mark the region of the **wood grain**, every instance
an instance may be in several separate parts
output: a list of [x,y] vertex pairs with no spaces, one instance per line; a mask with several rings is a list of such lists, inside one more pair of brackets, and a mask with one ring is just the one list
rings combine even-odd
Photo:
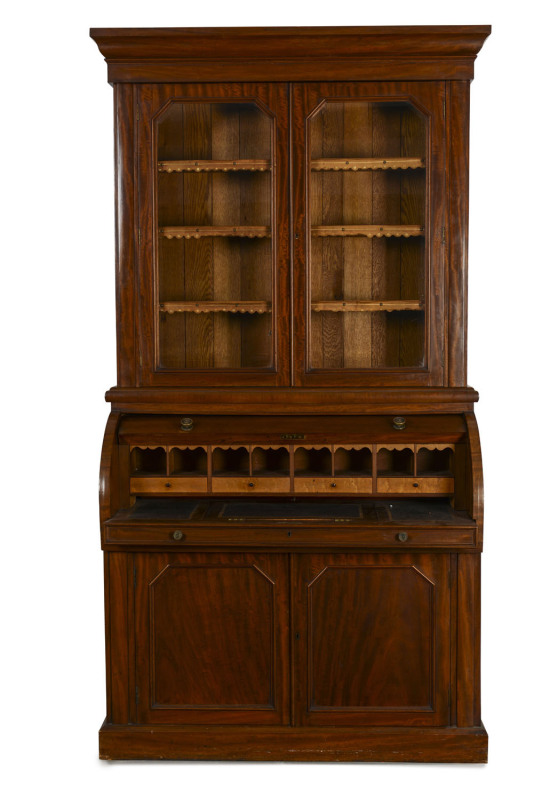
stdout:
[[149,723],[214,722],[226,724],[245,723],[286,723],[288,718],[287,674],[288,642],[287,561],[283,556],[264,554],[150,554],[136,556],[137,581],[136,608],[137,669],[139,692],[138,721]]
[[305,27],[182,29],[129,29],[97,28],[91,30],[91,34],[108,63],[108,78],[110,82],[242,81],[259,80],[283,81],[352,80],[369,81],[394,77],[398,80],[472,79],[474,59],[491,31],[491,26]]
[[105,573],[106,583],[105,588],[107,600],[109,634],[108,645],[109,649],[108,658],[108,679],[110,690],[111,709],[110,720],[115,723],[126,723],[130,721],[129,710],[129,694],[130,690],[129,679],[128,642],[129,619],[128,596],[128,553],[110,553],[106,556],[107,566]]
[[458,559],[458,598],[457,681],[457,725],[461,727],[480,724],[480,567],[480,554],[462,554]]
[[[343,279],[343,297],[345,302],[354,301],[370,301],[372,297],[372,271],[371,264],[372,240],[361,237],[345,237],[343,241],[344,258]],[[344,368],[371,367],[371,355],[372,314],[365,313],[356,317],[348,316],[343,318]],[[355,154],[369,159],[372,155],[372,117],[368,103],[348,102],[344,104],[344,150],[346,154]],[[355,225],[369,225],[372,221],[372,174],[368,172],[345,176],[343,180],[343,223],[351,223]]]
[[[398,381],[423,384],[442,383],[444,340],[440,335],[445,297],[441,291],[431,293],[430,284],[439,286],[443,280],[443,262],[437,257],[430,272],[430,252],[436,252],[436,232],[443,221],[442,191],[445,172],[443,163],[428,151],[429,141],[443,144],[445,127],[440,93],[442,86],[399,84],[313,84],[293,86],[296,206],[307,198],[297,193],[301,180],[308,180],[310,204],[311,242],[299,238],[294,247],[297,311],[295,315],[296,379],[299,386],[390,385]],[[341,340],[348,336],[340,358],[325,362],[323,326],[334,324],[329,313],[317,303],[357,301],[399,301],[400,308],[388,315],[375,310],[356,320],[344,318]],[[345,149],[346,158],[401,159],[429,160],[431,175],[429,183],[424,170],[310,171],[307,161],[319,162],[330,157],[340,161],[340,149]],[[314,266],[321,258],[316,234],[325,234],[322,249],[328,239],[344,238],[341,259],[328,256],[329,270],[337,267],[343,283],[323,287],[314,276]],[[345,128],[334,156],[319,146],[320,124],[325,137],[325,121],[334,112],[342,115],[333,129]],[[306,246],[311,256],[311,304],[316,310],[308,324],[306,309],[298,307],[306,298],[306,279],[299,276],[299,271],[306,268]],[[328,193],[328,208],[340,193],[342,198],[341,218],[334,222],[324,216],[322,195]],[[298,131],[308,117],[310,150],[306,151],[306,136]],[[343,180],[342,188],[324,187],[328,175],[330,181]],[[366,249],[350,242],[358,239],[371,237]],[[428,220],[433,220],[432,235],[427,235]],[[422,106],[428,116],[417,111]],[[323,321],[314,319],[319,312]]]
[[116,726],[105,723],[100,730],[100,758],[108,759],[236,760],[265,761],[369,762],[483,763],[487,762],[488,738],[484,727],[470,728],[459,728],[345,727],[323,727],[318,738],[317,729],[262,726],[256,728],[191,726],[176,727],[172,726]]
[[212,477],[212,492],[215,494],[238,494],[289,493],[290,489],[290,477],[267,477],[251,476],[246,478],[220,477]]
[[[283,86],[221,85],[205,87],[192,85],[140,87],[139,130],[141,197],[141,264],[138,301],[140,312],[138,328],[147,334],[138,337],[143,385],[210,385],[215,367],[218,385],[274,385],[288,382],[290,341],[288,337],[289,321],[287,209],[287,133],[288,115],[287,88]],[[195,317],[159,314],[154,329],[154,303],[237,300],[271,303],[272,318],[246,317],[222,319],[211,314]],[[270,171],[159,173],[160,191],[160,220],[155,221],[156,208],[152,204],[149,163],[157,167],[157,161],[225,161],[230,153],[237,160],[272,162]],[[163,279],[151,276],[155,253],[159,253],[160,266],[166,273]],[[189,239],[166,239],[163,233],[152,239],[152,223],[170,236],[193,236]],[[158,153],[152,132],[161,129],[161,148]],[[183,214],[180,187],[187,202],[187,216]],[[153,298],[153,281],[160,284],[158,299]],[[273,253],[277,257],[278,273],[273,275]],[[256,241],[255,233],[265,234],[265,243]],[[226,126],[221,123],[221,115],[231,119]],[[154,365],[154,351],[159,351],[159,360]],[[174,108],[181,107],[182,122]],[[233,232],[246,234],[243,240]],[[150,124],[156,116],[157,126]],[[269,193],[269,184],[276,201]]]
[[[238,252],[234,242],[216,238],[213,242],[214,272],[214,302],[241,298],[240,270],[235,268],[236,257]],[[239,322],[227,315],[218,314],[214,318],[214,367],[218,368],[241,367],[241,332]],[[239,151],[239,114],[226,114],[224,105],[214,104],[212,108],[212,155],[213,159],[237,158]],[[236,180],[226,181],[214,180],[212,184],[212,219],[214,226],[237,224],[238,219],[236,212],[239,207],[239,184]]]
[[114,86],[115,210],[115,265],[117,316],[117,379],[121,386],[135,386],[137,373],[135,303],[136,286],[135,267],[136,252],[135,233],[137,226],[137,216],[135,182],[135,111],[134,88],[130,85]]
[[448,689],[450,674],[448,556],[400,554],[331,555],[316,554],[299,558],[294,631],[300,635],[294,646],[300,678],[298,690],[299,724],[316,725],[445,725],[449,720]]
[[310,477],[295,477],[294,482],[294,489],[295,493],[353,494],[372,494],[372,479],[363,477],[336,477],[332,478]]
[[411,478],[392,477],[388,478],[384,477],[378,477],[377,482],[377,493],[419,494],[450,494],[454,493],[454,478],[425,478],[417,477],[417,479]]
[[[102,450],[100,500],[105,576],[107,719],[101,732],[101,757],[298,760],[485,762],[488,742],[480,714],[480,560],[483,514],[482,460],[473,404],[479,396],[466,385],[469,83],[475,57],[490,29],[486,25],[395,28],[97,29],[91,33],[106,57],[115,97],[118,385],[106,397],[113,403]],[[232,497],[249,506],[286,504],[289,498],[316,511],[303,520],[224,514]],[[320,511],[354,501],[361,516],[321,518]],[[177,522],[161,511],[184,500],[193,501],[191,517]],[[392,417],[405,416],[406,429],[396,431]],[[192,431],[184,430],[179,418],[192,417]]]
[[130,493],[136,495],[155,494],[159,495],[188,494],[200,492],[207,493],[207,477],[135,477],[130,479]]

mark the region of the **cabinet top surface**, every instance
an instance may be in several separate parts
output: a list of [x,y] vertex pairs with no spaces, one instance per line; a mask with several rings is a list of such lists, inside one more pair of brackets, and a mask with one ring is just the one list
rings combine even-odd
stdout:
[[[175,80],[240,80],[240,74],[235,68],[235,63],[241,63],[250,80],[331,80],[339,77],[369,79],[365,71],[347,71],[352,61],[372,62],[373,58],[390,59],[390,71],[401,69],[399,79],[418,76],[422,79],[454,77],[461,79],[471,78],[473,61],[491,30],[489,25],[471,26],[379,26],[192,28],[94,28],[89,31],[110,66],[109,81],[115,82],[128,80],[132,82]],[[218,77],[207,68],[194,79],[186,67],[191,61],[218,65]],[[433,62],[433,70],[422,70],[422,63],[393,63],[415,58]],[[276,64],[266,65],[262,72],[257,65],[265,60],[281,60]],[[221,61],[234,63],[233,70],[227,62],[221,73]],[[443,61],[455,60],[455,66]]]
[[220,38],[253,36],[263,38],[275,38],[287,36],[301,38],[321,38],[341,36],[350,37],[354,39],[374,37],[455,37],[459,38],[480,37],[486,38],[491,31],[491,25],[407,25],[405,26],[301,26],[237,27],[190,27],[186,28],[174,27],[120,28],[90,28],[90,34],[94,39],[112,38],[137,38],[141,39],[156,38],[177,39],[203,37],[215,37]]

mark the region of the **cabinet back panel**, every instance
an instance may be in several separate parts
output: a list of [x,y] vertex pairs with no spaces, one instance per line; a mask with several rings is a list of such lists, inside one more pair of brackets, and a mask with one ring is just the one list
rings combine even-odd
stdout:
[[[269,313],[272,303],[273,285],[271,236],[244,240],[232,234],[212,235],[213,228],[264,227],[270,232],[272,224],[272,120],[252,103],[186,103],[172,102],[157,122],[157,157],[160,170],[157,177],[158,265],[158,302],[166,304],[176,301],[198,301],[199,307],[177,311],[162,308],[159,317],[159,367],[165,369],[214,369],[267,368],[273,365],[272,320]],[[240,312],[238,321],[229,311],[219,309],[212,313],[202,308],[202,301],[218,301],[223,304],[243,300],[262,301],[267,304],[265,318],[244,319]],[[267,166],[260,171],[238,167],[242,160],[264,160]],[[204,229],[200,238],[186,238],[192,233],[178,230],[185,227]],[[217,167],[217,161],[231,161],[237,168]],[[166,236],[174,227],[180,238]]]
[[[362,169],[314,167],[313,160],[342,159],[367,158],[376,159],[415,157],[426,160],[426,124],[422,116],[407,103],[333,102],[325,103],[309,124],[309,144],[312,162],[310,177],[310,222],[312,226],[310,292],[312,302],[310,364],[312,368],[419,367],[424,365],[425,311],[351,311],[340,308],[337,312],[315,311],[312,303],[375,300],[419,302],[423,310],[425,297],[425,241],[423,236],[407,238],[403,235],[388,238],[348,235],[341,228],[356,225],[395,226],[414,225],[424,228],[425,220],[426,170],[422,169]],[[313,232],[316,226],[340,226],[340,235],[319,236]]]

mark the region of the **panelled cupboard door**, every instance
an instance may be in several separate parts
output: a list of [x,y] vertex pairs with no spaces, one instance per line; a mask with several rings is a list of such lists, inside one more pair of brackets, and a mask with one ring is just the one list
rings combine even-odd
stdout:
[[276,555],[182,553],[136,555],[135,624],[136,648],[137,723],[285,724],[288,720],[288,596],[287,557]]
[[421,82],[293,84],[292,89],[294,217],[294,288],[295,346],[294,381],[297,385],[318,386],[443,385],[445,342],[444,310],[445,284],[445,82]]
[[141,363],[138,383],[153,386],[246,385],[269,386],[289,384],[288,99],[288,84],[231,84],[140,85],[136,90],[138,111],[139,247],[138,298]]
[[450,623],[449,556],[440,554],[406,555],[367,554],[357,555],[328,555],[316,554],[296,558],[296,609],[294,630],[297,686],[296,710],[300,725],[449,725],[450,646]]

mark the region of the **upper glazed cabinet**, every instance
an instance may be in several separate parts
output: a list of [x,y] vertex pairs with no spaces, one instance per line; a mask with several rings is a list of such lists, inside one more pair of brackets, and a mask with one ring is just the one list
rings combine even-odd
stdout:
[[[106,59],[115,94],[117,166],[119,389],[196,389],[221,388],[224,399],[232,387],[286,389],[322,388],[344,394],[364,388],[466,387],[466,324],[468,111],[473,62],[489,28],[431,28],[298,30],[298,34],[284,29],[207,31],[143,31],[134,35],[111,30],[93,32]],[[284,403],[289,395],[271,390],[269,397]]]
[[445,190],[445,82],[355,83],[143,85],[138,88],[139,273],[141,329],[147,332],[140,343],[140,381],[142,385],[310,385],[443,385],[445,338],[444,316]]

